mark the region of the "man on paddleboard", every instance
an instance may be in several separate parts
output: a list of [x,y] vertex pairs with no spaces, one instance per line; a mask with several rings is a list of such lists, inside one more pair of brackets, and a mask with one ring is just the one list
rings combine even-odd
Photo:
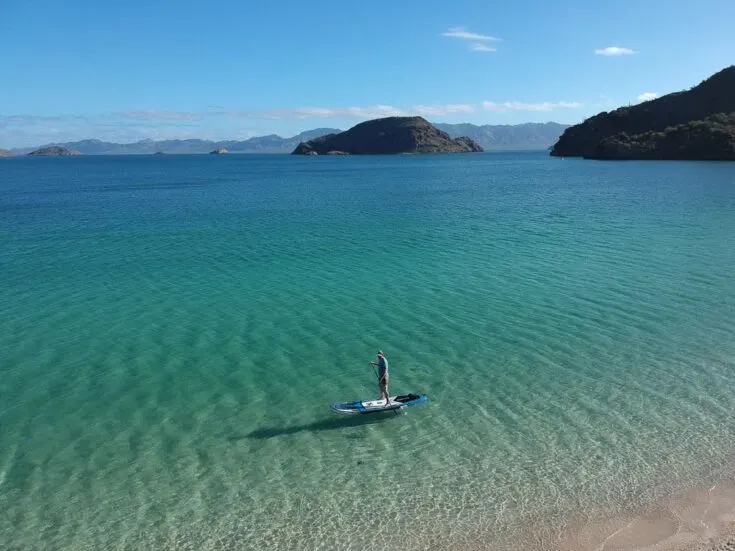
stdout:
[[388,363],[383,352],[379,351],[377,355],[377,362],[369,362],[373,365],[378,367],[378,375],[379,387],[381,394],[381,398],[385,398],[386,402],[386,406],[389,405],[390,400],[388,392],[389,375],[388,368]]

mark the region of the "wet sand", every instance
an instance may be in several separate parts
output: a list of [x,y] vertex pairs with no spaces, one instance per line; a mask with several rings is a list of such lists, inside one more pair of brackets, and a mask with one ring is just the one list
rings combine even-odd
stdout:
[[559,551],[735,551],[735,480],[719,481],[710,488],[699,488],[680,493],[638,515],[620,516],[570,527],[561,534],[557,542],[548,542],[546,548]]

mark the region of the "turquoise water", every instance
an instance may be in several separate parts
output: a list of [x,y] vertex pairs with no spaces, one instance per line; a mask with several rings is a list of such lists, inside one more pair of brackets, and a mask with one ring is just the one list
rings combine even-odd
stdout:
[[[723,163],[603,163],[549,158],[542,153],[313,159],[284,156],[220,156],[4,159],[0,170],[0,549],[24,549],[471,549],[491,543],[500,548],[525,529],[551,534],[566,523],[633,510],[683,488],[735,471],[735,166]],[[381,347],[391,363],[391,393],[426,392],[430,403],[374,422],[338,417],[327,410],[331,402],[378,397],[370,362]]]

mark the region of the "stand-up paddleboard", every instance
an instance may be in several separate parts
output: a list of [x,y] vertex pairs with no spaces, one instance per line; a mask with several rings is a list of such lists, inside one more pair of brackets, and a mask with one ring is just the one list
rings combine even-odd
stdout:
[[336,413],[357,415],[392,411],[407,407],[425,403],[429,398],[424,394],[410,394],[390,397],[389,404],[386,404],[385,399],[381,399],[365,401],[357,401],[331,404],[330,409]]

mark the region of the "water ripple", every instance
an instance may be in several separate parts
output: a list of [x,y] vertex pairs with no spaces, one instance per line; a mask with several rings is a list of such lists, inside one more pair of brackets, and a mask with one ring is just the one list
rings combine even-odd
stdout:
[[[318,166],[305,159],[224,159],[218,170],[207,160],[173,159],[165,167],[132,160],[78,160],[89,172],[27,173],[28,187],[19,188],[3,175],[2,272],[8,291],[1,300],[0,365],[0,547],[31,549],[395,549],[475,549],[491,542],[501,550],[532,527],[540,541],[552,541],[561,525],[632,511],[728,470],[735,440],[735,348],[732,191],[716,165],[661,165],[656,173],[632,164],[560,163],[536,155],[462,159],[451,158],[326,160]],[[328,412],[330,402],[378,396],[370,361],[379,348],[389,353],[393,392],[426,392],[430,403],[395,416],[345,420]],[[712,182],[706,194],[698,185],[703,178]]]

